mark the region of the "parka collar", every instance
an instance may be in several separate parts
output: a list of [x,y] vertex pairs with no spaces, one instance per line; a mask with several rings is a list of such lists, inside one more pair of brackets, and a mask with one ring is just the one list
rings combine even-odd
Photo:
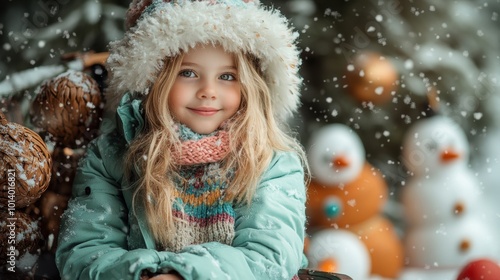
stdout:
[[124,138],[128,145],[144,128],[144,112],[141,99],[133,98],[132,94],[128,93],[127,92],[121,100],[119,105],[116,111],[117,118],[116,119],[117,123],[118,131]]

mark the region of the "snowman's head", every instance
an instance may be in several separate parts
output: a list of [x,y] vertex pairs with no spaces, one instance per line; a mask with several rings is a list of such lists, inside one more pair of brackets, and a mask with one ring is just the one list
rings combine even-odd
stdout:
[[340,124],[331,124],[321,128],[313,134],[309,141],[308,150],[308,159],[310,166],[313,179],[318,181],[326,185],[337,185],[343,183],[348,183],[354,180],[359,174],[365,162],[365,152],[364,147],[358,135],[347,126]]
[[430,118],[417,121],[407,132],[403,142],[403,161],[407,169],[417,175],[437,173],[458,167],[463,167],[467,165],[469,154],[469,148],[467,139],[465,134],[459,125],[449,118],[442,116],[434,116]]
[[327,228],[314,233],[311,238],[307,255],[310,267],[321,271],[330,272],[337,272],[344,273],[355,279],[369,279],[371,264],[370,259],[370,255],[367,248],[355,233],[342,229]]

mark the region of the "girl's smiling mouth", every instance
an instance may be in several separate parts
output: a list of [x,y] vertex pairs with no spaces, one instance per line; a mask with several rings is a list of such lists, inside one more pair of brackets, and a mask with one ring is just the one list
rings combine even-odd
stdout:
[[206,116],[210,116],[216,114],[219,110],[219,109],[208,107],[197,107],[195,108],[187,108],[190,110],[195,113],[199,115]]

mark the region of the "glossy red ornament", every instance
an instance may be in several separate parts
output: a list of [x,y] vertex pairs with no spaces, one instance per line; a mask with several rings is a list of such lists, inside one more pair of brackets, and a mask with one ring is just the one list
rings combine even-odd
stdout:
[[483,258],[485,259],[477,259],[470,262],[462,268],[460,273],[457,278],[457,280],[496,280],[500,279],[500,265],[496,262],[490,259]]

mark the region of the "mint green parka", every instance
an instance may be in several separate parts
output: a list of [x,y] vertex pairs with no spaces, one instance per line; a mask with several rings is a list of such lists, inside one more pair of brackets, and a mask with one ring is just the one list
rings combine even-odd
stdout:
[[186,279],[253,279],[264,280],[291,279],[307,262],[303,254],[305,217],[305,192],[303,168],[297,155],[290,152],[276,152],[263,176],[250,206],[236,206],[235,236],[231,246],[215,242],[190,246],[178,253],[157,250],[148,228],[143,209],[137,208],[135,214],[132,208],[133,189],[124,182],[123,155],[129,142],[142,130],[144,121],[140,111],[140,101],[131,99],[126,95],[117,110],[116,124],[106,125],[108,131],[90,143],[85,158],[80,162],[74,184],[72,198],[62,219],[56,255],[56,260],[62,279],[72,280],[83,279],[102,280],[123,279],[139,279],[141,272],[146,269],[154,273],[175,270]]

